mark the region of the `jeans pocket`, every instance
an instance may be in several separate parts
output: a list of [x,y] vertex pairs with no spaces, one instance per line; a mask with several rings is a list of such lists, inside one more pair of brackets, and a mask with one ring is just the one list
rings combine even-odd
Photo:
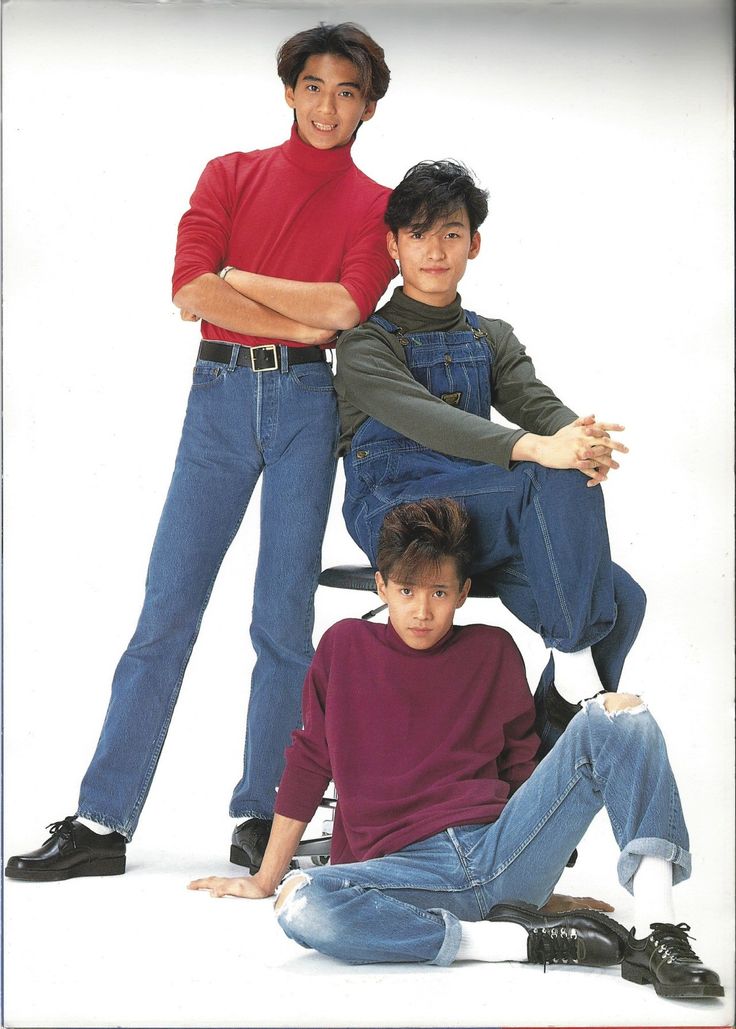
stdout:
[[310,363],[289,368],[288,374],[291,382],[300,390],[308,392],[329,393],[334,391],[332,371],[326,361]]
[[225,376],[226,366],[221,364],[203,360],[198,360],[194,367],[192,377],[192,389],[201,389],[210,387],[221,381],[224,381]]

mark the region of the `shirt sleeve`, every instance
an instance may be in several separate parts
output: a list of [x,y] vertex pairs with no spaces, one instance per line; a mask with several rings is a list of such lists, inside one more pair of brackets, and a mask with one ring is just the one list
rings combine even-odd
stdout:
[[332,776],[325,730],[325,712],[328,689],[331,645],[328,633],[319,645],[306,676],[302,697],[304,728],[293,732],[291,745],[286,750],[286,766],[279,786],[275,808],[277,813],[299,821],[309,822],[317,809]]
[[552,435],[577,418],[575,412],[565,406],[552,390],[537,378],[534,366],[524,347],[515,336],[512,326],[500,320],[480,320],[491,341],[493,354],[492,369],[492,405],[504,418],[527,431],[543,435]]
[[233,204],[232,185],[225,174],[221,160],[217,158],[207,164],[190,199],[190,206],[181,219],[179,224],[172,287],[172,296],[183,286],[205,273],[218,273],[224,265],[231,229]]
[[390,281],[397,273],[397,266],[388,253],[386,243],[386,228],[384,216],[389,194],[387,190],[377,196],[370,206],[361,227],[344,256],[341,268],[340,283],[348,292],[359,309],[361,321],[365,321],[374,310]]
[[344,333],[338,345],[338,360],[335,384],[338,395],[360,411],[424,446],[451,456],[490,463],[508,468],[514,443],[524,434],[524,429],[513,429],[493,423],[488,419],[454,408],[435,396],[413,377],[406,364],[392,349],[383,331],[377,326],[368,323]]

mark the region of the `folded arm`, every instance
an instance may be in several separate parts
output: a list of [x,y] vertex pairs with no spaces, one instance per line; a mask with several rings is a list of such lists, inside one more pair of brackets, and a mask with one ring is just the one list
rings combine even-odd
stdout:
[[331,331],[334,336],[335,331],[354,327],[360,321],[360,312],[357,305],[346,288],[338,282],[308,282],[270,277],[233,268],[226,274],[226,283],[243,296],[297,322]]
[[287,317],[263,304],[244,296],[214,273],[205,273],[180,287],[174,295],[174,303],[182,312],[182,316],[189,320],[203,319],[208,322],[237,333],[265,338],[287,340],[307,344],[321,344],[327,342],[335,336],[335,328],[326,329]]

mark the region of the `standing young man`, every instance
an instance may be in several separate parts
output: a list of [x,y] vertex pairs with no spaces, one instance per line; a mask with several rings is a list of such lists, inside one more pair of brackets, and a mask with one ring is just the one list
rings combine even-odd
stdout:
[[[487,216],[487,193],[478,187],[465,167],[453,161],[426,162],[412,168],[393,192],[386,213],[388,250],[400,262],[403,284],[369,322],[345,334],[340,343],[336,387],[339,399],[346,484],[343,512],[351,535],[375,564],[379,530],[386,512],[397,504],[430,496],[453,496],[465,503],[476,525],[478,548],[472,572],[490,573],[501,601],[554,650],[537,691],[538,731],[547,750],[585,700],[602,689],[617,690],[626,656],[635,639],[645,611],[644,592],[623,569],[611,562],[602,493],[599,485],[618,464],[613,455],[628,449],[610,435],[624,426],[580,418],[537,378],[533,364],[508,323],[464,310],[457,288],[468,264],[480,251],[479,227]],[[491,422],[492,405],[512,426]]]
[[385,250],[383,216],[389,191],[366,177],[352,162],[351,147],[359,126],[372,117],[390,82],[382,48],[358,26],[346,23],[302,31],[281,45],[277,66],[295,122],[288,142],[269,150],[229,154],[208,163],[180,224],[173,281],[174,301],[186,320],[202,320],[202,339],[173,477],[153,547],[142,613],[134,636],[115,671],[111,700],[96,751],[82,783],[77,815],[51,825],[51,836],[38,851],[9,858],[7,876],[40,881],[124,872],[126,841],[132,838],[156,768],[183,677],[221,561],[237,531],[257,481],[262,476],[261,531],[251,631],[256,657],[251,686],[242,777],[232,795],[230,815],[246,820],[234,830],[230,859],[256,869],[266,845],[285,746],[301,720],[300,689],[312,655],[313,600],[335,471],[336,401],[325,351],[337,331],[356,325],[370,314],[396,269]]
[[[352,963],[419,962],[446,966],[457,960],[508,961],[603,966],[621,964],[623,977],[636,984],[652,984],[660,996],[679,998],[719,997],[724,992],[716,973],[705,967],[689,946],[686,924],[675,922],[672,886],[690,875],[689,843],[677,789],[660,729],[638,696],[607,693],[586,704],[549,755],[535,768],[534,710],[518,650],[505,630],[485,625],[453,626],[454,614],[468,596],[472,546],[467,513],[452,499],[435,498],[396,507],[385,517],[378,546],[376,583],[390,614],[386,626],[349,618],[324,633],[304,686],[305,729],[295,732],[278,795],[277,816],[261,870],[252,878],[195,880],[189,888],[259,900],[274,893],[327,783],[333,778],[339,795],[330,867],[291,873],[275,904],[283,932],[303,946]],[[595,814],[605,806],[620,853],[617,870],[620,883],[634,895],[635,925],[631,932],[599,911],[540,912]]]

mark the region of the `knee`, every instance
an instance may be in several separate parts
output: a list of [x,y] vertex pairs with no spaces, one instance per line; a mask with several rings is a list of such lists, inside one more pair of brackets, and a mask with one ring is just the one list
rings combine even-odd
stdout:
[[638,628],[642,621],[646,610],[647,600],[646,593],[638,583],[622,568],[612,563],[615,598],[618,610],[618,617],[627,619],[630,623]]
[[641,714],[647,710],[646,706],[637,695],[613,692],[607,692],[599,695],[599,701],[604,711],[612,718],[620,714],[625,712],[629,714]]
[[274,910],[277,916],[289,900],[297,890],[307,884],[310,880],[306,874],[296,874],[287,878],[279,892],[274,905]]
[[336,931],[333,927],[334,920],[331,912],[330,895],[340,885],[331,881],[329,875],[314,876],[299,872],[288,876],[280,890],[274,906],[275,913],[280,927],[289,938],[308,949],[324,951],[334,942]]

